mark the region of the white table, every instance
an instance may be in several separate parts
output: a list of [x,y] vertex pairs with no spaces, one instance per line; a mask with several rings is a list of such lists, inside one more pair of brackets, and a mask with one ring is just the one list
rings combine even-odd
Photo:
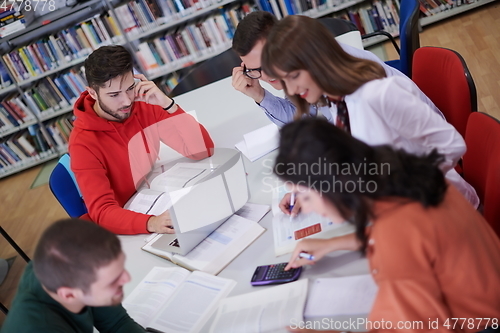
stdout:
[[[177,97],[176,101],[186,111],[195,110],[199,121],[206,127],[214,141],[216,147],[234,148],[234,144],[241,140],[244,134],[268,124],[270,122],[259,107],[249,98],[231,87],[231,78],[227,78]],[[229,296],[241,294],[257,290],[249,284],[256,266],[288,261],[290,255],[275,257],[274,250],[272,228],[272,213],[270,212],[259,223],[268,230],[252,244],[222,271],[218,276],[235,280],[237,284]],[[174,266],[171,262],[141,250],[142,246],[147,235],[137,235],[133,236],[119,236],[125,253],[127,257],[126,266],[133,280],[125,286],[125,294],[128,295],[154,266]],[[302,274],[301,278],[311,278],[368,274],[368,265],[366,259],[362,258],[358,252],[339,252],[330,255],[312,267],[306,267]],[[248,182],[251,194],[250,202],[271,205],[272,194],[268,183],[274,160],[277,152],[275,151],[252,163],[244,157],[245,166],[248,176]],[[270,88],[271,92],[283,96],[283,92],[277,92]]]

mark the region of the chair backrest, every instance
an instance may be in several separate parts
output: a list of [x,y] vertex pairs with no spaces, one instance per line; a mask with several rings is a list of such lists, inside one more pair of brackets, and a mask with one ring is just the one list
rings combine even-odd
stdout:
[[53,194],[71,218],[83,216],[88,211],[85,205],[72,171],[69,166],[69,155],[65,154],[60,159],[58,163],[52,172],[49,179],[49,186]]
[[463,158],[463,172],[465,180],[474,187],[483,205],[483,213],[485,218],[492,226],[496,233],[500,236],[500,129],[500,122],[496,119],[486,114],[479,112],[475,112],[470,114],[467,126],[465,138],[467,146],[467,151]]
[[359,31],[355,24],[350,21],[338,18],[328,17],[323,17],[325,18],[320,18],[317,20],[325,26],[325,27],[329,29],[331,33],[335,36],[339,36],[352,31]]
[[456,52],[449,49],[434,47],[422,47],[415,51],[413,62],[413,74],[412,79],[417,85],[434,103],[444,115],[448,122],[454,126],[460,134],[464,137],[466,131],[467,123],[470,113],[477,110],[477,97],[475,85],[471,75],[463,58]]
[[180,81],[174,88],[169,95],[174,97],[187,92],[217,81],[232,75],[233,68],[241,64],[241,60],[238,56],[232,49],[228,49],[220,54],[211,58],[194,68],[187,74]]
[[400,34],[400,71],[407,75],[408,77],[412,78],[412,61],[414,52],[420,47],[419,34],[419,0],[401,0],[400,9],[400,26],[399,30]]
[[327,17],[318,19],[319,22],[329,29],[331,33],[335,36],[335,39],[339,42],[355,47],[362,50],[364,49],[362,41],[361,34],[355,24],[349,21],[337,18]]

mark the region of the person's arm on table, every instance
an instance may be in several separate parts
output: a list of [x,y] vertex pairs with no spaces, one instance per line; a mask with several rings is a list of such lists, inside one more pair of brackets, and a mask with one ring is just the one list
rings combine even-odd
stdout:
[[174,232],[167,226],[172,224],[168,212],[156,217],[127,210],[121,207],[118,203],[113,192],[105,169],[95,155],[90,152],[85,146],[78,144],[70,145],[71,167],[75,175],[84,199],[90,217],[94,222],[116,234],[136,234],[152,232],[167,233]]
[[[354,233],[328,239],[305,239],[297,243],[288,264],[284,269],[287,270],[307,265],[312,265],[323,258],[328,253],[341,250],[346,250],[353,251],[358,250],[361,244],[359,242]],[[312,255],[315,260],[310,260],[299,256],[303,252]]]

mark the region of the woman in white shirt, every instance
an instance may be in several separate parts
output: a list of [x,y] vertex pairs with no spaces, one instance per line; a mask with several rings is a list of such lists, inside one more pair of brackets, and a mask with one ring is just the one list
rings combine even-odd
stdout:
[[[354,57],[344,52],[328,30],[318,21],[305,16],[288,16],[279,22],[271,32],[262,54],[262,68],[268,75],[281,79],[287,95],[298,108],[297,117],[307,114],[311,104],[329,105],[333,120],[338,118],[337,105],[345,105],[348,111],[347,128],[354,137],[371,145],[389,144],[396,148],[400,148],[417,155],[428,153],[434,149],[444,156],[446,160],[439,166],[448,179],[459,190],[474,207],[478,208],[479,200],[474,189],[457,174],[454,167],[466,150],[465,142],[455,128],[443,119],[418,97],[418,88],[410,82],[395,76],[387,78],[382,66],[372,61]],[[287,196],[281,204],[282,210],[286,213],[289,200]]]

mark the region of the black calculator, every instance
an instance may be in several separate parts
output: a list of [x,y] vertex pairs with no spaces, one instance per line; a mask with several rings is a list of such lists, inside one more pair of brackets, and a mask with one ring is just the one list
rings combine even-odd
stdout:
[[256,286],[285,283],[294,281],[298,279],[302,271],[302,267],[291,269],[285,272],[284,269],[288,263],[284,263],[274,264],[272,265],[258,266],[255,271],[251,280],[251,285]]

